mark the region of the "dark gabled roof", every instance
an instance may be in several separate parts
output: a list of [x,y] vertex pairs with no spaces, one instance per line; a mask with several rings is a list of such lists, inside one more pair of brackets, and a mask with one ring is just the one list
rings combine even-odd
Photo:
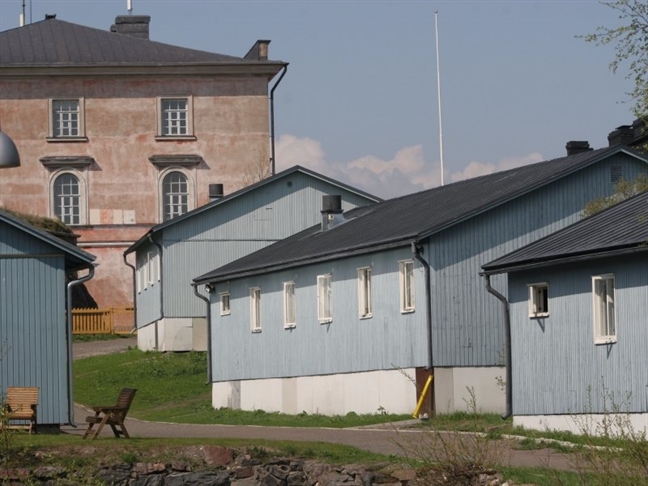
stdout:
[[628,148],[617,146],[585,152],[462,181],[345,212],[346,223],[321,233],[319,225],[267,247],[195,279],[197,283],[222,280],[320,261],[338,258],[347,255],[377,251],[378,249],[405,245],[431,235],[530,192],[617,153],[623,152],[644,162],[648,161]]
[[622,254],[638,251],[648,251],[648,190],[601,212],[567,227],[482,266],[486,274],[500,273],[561,262],[572,261]]
[[21,27],[0,32],[0,67],[40,67],[126,66],[187,65],[198,64],[205,65],[227,64],[225,65],[284,64],[276,61],[260,61],[230,56],[174,46],[132,36],[88,27],[56,19],[48,19]]
[[66,261],[66,270],[75,270],[88,267],[95,259],[95,256],[47,232],[34,227],[25,221],[14,216],[4,211],[0,210],[0,221],[14,227],[18,230],[28,234],[60,250],[64,253]]
[[224,197],[218,199],[172,219],[154,226],[138,240],[125,250],[124,254],[126,255],[134,251],[148,239],[169,226],[175,225],[179,223],[202,213],[216,207],[226,204],[230,201],[250,192],[254,191],[261,187],[264,187],[281,179],[292,175],[299,172],[311,177],[321,180],[332,185],[337,186],[345,190],[359,195],[375,202],[381,202],[382,199],[348,185],[303,167],[297,165],[292,167],[254,184],[247,186]]

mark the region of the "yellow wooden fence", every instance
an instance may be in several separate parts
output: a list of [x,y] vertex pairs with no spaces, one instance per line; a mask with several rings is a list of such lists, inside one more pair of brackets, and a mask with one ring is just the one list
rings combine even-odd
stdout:
[[72,314],[73,334],[127,334],[132,331],[134,320],[134,311],[133,307],[110,307],[101,309],[91,308],[77,308],[72,310]]

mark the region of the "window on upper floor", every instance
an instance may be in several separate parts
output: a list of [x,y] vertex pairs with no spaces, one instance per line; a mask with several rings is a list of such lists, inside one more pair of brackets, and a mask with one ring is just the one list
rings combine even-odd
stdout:
[[358,269],[358,298],[359,318],[370,318],[372,315],[372,303],[371,280],[371,268],[367,267]]
[[51,182],[50,195],[51,193],[51,213],[67,225],[82,225],[86,223],[85,196],[85,183],[82,177],[73,171],[61,171],[54,175]]
[[284,285],[284,328],[294,328],[296,325],[296,309],[295,290],[295,286],[294,282],[284,282],[283,287]]
[[77,140],[85,138],[83,104],[83,99],[51,99],[49,102],[49,140],[66,140],[75,139]]
[[593,310],[594,326],[595,343],[600,344],[606,344],[616,342],[617,338],[616,327],[615,302],[615,280],[613,275],[601,275],[592,277]]
[[542,283],[528,284],[529,295],[528,306],[529,317],[533,318],[540,317],[545,317],[549,315],[548,302],[548,284],[546,282]]
[[229,315],[231,314],[230,305],[230,293],[228,292],[223,292],[221,293],[220,294],[220,315],[223,316]]
[[415,308],[414,277],[414,264],[413,260],[399,261],[399,276],[400,298],[400,309],[401,313],[405,313],[414,312]]
[[260,332],[262,328],[261,325],[261,290],[259,287],[249,288],[250,292],[250,323],[252,332]]
[[331,274],[326,274],[317,276],[317,290],[318,312],[318,319],[320,323],[328,323],[332,321],[331,296]]
[[158,125],[158,138],[184,138],[193,136],[192,121],[192,97],[179,97],[175,98],[158,98],[158,110],[159,114]]
[[167,221],[183,214],[193,209],[193,184],[189,176],[180,170],[170,170],[162,176],[161,183],[162,221]]

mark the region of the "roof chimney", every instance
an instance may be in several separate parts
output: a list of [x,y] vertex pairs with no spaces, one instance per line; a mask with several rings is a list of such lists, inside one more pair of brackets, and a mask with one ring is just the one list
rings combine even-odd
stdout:
[[115,23],[111,26],[110,31],[120,34],[127,35],[138,38],[149,40],[149,26],[151,17],[144,15],[121,15],[116,17]]
[[246,59],[253,60],[264,61],[268,60],[269,43],[272,41],[268,40],[257,40],[256,42],[244,57]]
[[341,204],[341,195],[324,195],[322,202],[322,231],[326,231],[346,221],[345,220],[342,214],[343,212]]
[[567,156],[578,154],[584,152],[590,151],[593,149],[589,145],[589,141],[569,141],[566,145]]
[[608,138],[609,146],[625,145],[631,142],[634,138],[634,130],[633,126],[629,125],[621,125],[613,131],[609,133]]
[[214,201],[223,197],[223,184],[209,184],[209,197],[210,201]]

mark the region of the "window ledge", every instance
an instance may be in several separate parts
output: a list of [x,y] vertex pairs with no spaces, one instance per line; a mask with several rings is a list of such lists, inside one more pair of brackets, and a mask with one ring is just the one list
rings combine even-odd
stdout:
[[88,138],[84,136],[81,136],[77,137],[46,137],[46,141],[49,143],[77,143],[88,142]]
[[544,318],[549,316],[549,313],[537,313],[535,314],[531,314],[530,313],[529,318],[533,319],[536,318]]
[[253,329],[251,332],[254,334],[258,334],[262,332],[262,329]]
[[602,337],[600,338],[596,338],[595,341],[595,345],[601,345],[614,344],[618,341],[616,337]]
[[363,315],[359,316],[359,319],[362,320],[370,319],[374,316],[371,314],[366,314],[368,315]]
[[172,155],[153,155],[149,157],[149,161],[154,165],[159,168],[174,166],[189,167],[194,167],[204,162],[203,156],[192,154],[174,154]]
[[158,135],[154,137],[156,141],[196,141],[197,137],[193,135],[170,135],[166,136],[162,135]]
[[327,318],[329,319],[319,319],[319,323],[322,324],[328,324],[332,322],[332,318]]
[[89,156],[47,156],[39,159],[42,165],[48,168],[53,169],[68,167],[79,168],[79,169],[86,168],[94,163],[95,159]]
[[415,311],[415,309],[404,309],[406,310],[401,310],[401,314],[405,314],[414,313]]
[[284,324],[284,329],[287,330],[295,329],[296,328],[296,324],[286,324],[285,326]]
[[231,312],[225,312],[227,313],[223,313],[219,314],[223,317],[232,315],[231,314]]

